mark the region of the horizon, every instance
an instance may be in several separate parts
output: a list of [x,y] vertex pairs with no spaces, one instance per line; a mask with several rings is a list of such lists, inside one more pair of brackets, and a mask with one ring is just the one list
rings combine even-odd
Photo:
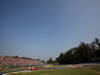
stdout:
[[71,48],[78,46],[82,41],[86,43],[91,43],[94,39],[95,38],[100,38],[100,13],[100,0],[56,0],[14,0],[0,0],[0,44],[0,56],[6,56],[4,55],[12,56],[16,56],[16,55],[24,57],[29,57],[35,59],[42,59],[46,60],[51,57],[55,58],[62,52],[64,52],[70,49]]

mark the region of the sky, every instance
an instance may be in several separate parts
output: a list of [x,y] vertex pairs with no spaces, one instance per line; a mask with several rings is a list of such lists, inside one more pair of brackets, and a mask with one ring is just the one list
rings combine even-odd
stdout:
[[0,0],[0,54],[1,56],[8,55],[13,56],[15,55],[29,57],[36,59],[45,59],[45,60],[51,57],[56,58],[61,52],[65,52],[71,48],[78,46],[81,41],[88,43],[92,42],[96,37],[99,38],[100,38],[100,0]]

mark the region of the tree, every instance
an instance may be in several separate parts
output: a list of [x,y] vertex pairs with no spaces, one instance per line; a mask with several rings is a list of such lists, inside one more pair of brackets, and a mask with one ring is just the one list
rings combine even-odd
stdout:
[[52,58],[48,58],[50,59],[46,62],[49,64],[53,64],[54,62]]
[[45,63],[45,60],[42,60],[43,63]]
[[60,64],[69,64],[82,63],[95,62],[100,62],[100,40],[96,38],[95,41],[94,41],[91,43],[87,44],[83,42],[82,41],[78,47],[76,47],[72,48],[64,53],[62,53],[59,55],[60,56],[56,58],[56,61]]
[[97,38],[96,37],[94,42],[98,47],[99,50],[100,48],[100,40]]
[[93,40],[93,43],[96,47],[96,56],[99,57],[100,57],[100,40],[97,38],[96,37],[94,42]]
[[62,52],[59,56],[59,57],[56,58],[56,61],[60,64],[64,64],[64,54]]

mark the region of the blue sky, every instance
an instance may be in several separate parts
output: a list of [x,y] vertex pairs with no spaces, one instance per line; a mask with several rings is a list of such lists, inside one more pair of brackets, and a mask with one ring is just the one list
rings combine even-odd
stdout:
[[96,37],[100,38],[100,0],[0,0],[0,55],[16,55],[30,57],[34,58],[47,59],[50,57],[56,57],[61,53],[59,52],[64,52],[71,48],[75,46],[78,46],[81,41],[88,42],[90,42]]

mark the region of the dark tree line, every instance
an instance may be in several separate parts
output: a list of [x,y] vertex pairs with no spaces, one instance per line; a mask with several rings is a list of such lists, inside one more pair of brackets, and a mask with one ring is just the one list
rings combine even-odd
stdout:
[[92,43],[88,44],[87,44],[83,42],[82,41],[78,47],[75,47],[67,51],[68,52],[62,53],[58,56],[60,57],[57,57],[55,61],[59,64],[71,64],[84,63],[96,62],[96,63],[100,62],[100,41],[97,37]]

